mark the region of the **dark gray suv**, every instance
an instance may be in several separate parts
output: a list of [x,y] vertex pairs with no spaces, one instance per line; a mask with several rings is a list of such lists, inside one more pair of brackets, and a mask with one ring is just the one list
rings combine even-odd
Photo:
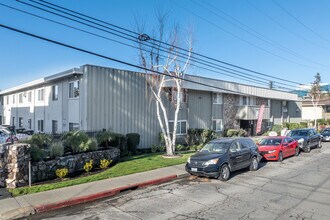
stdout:
[[187,172],[193,175],[211,177],[218,178],[223,181],[228,180],[232,171],[234,171],[249,167],[252,172],[258,169],[261,157],[258,152],[257,145],[253,142],[251,138],[224,138],[211,141],[204,146],[200,151],[190,157],[187,162],[186,167]]

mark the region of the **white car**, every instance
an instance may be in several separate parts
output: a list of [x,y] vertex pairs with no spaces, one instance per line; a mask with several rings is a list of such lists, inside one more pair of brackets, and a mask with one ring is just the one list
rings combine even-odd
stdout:
[[11,132],[8,130],[4,128],[1,128],[0,131],[0,144],[9,143],[13,142],[12,141],[11,138],[13,138],[13,141],[18,141],[18,139],[15,135],[11,135]]

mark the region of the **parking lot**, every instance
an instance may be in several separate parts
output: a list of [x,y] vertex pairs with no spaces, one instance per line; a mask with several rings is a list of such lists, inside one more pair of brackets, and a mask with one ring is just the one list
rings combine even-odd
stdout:
[[192,176],[164,184],[125,193],[109,199],[64,209],[31,217],[31,219],[145,219],[272,219],[329,219],[330,195],[330,143],[323,143],[323,147],[319,149],[314,149],[309,153],[302,153],[297,157],[290,157],[281,162],[262,162],[258,171],[252,172],[245,170],[234,172],[228,182],[222,182],[216,179],[201,178]]

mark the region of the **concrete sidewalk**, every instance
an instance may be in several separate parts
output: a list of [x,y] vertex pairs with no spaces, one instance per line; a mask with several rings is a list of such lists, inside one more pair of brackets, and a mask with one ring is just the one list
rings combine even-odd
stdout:
[[27,195],[23,195],[23,196],[0,199],[0,219],[11,219],[28,216],[39,212],[43,212],[77,204],[115,195],[123,191],[139,188],[168,181],[187,175],[183,164],[182,164],[139,173],[115,178],[114,178],[77,185],[44,192]]

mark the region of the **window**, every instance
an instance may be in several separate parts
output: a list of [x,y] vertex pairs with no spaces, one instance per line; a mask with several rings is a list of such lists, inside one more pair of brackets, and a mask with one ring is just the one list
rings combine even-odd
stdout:
[[3,105],[4,104],[3,101],[4,100],[2,95],[1,97],[0,95],[0,104]]
[[19,117],[19,127],[23,127],[23,118],[21,117]]
[[[176,102],[177,100],[177,90],[176,88],[172,88],[170,91],[170,95],[169,97],[170,101]],[[180,93],[180,94],[181,103],[186,103],[187,101],[187,97],[188,91],[186,89],[182,89]]]
[[39,89],[38,92],[38,101],[43,101],[44,99],[44,89]]
[[222,119],[214,119],[212,120],[213,124],[213,130],[216,131],[222,131],[223,128],[222,123]]
[[13,94],[13,104],[15,104],[15,94]]
[[79,123],[69,123],[69,131],[78,130],[79,130]]
[[0,125],[4,124],[3,123],[3,118],[4,117],[0,116]]
[[270,107],[271,103],[271,100],[269,99],[267,99],[265,105],[266,107]]
[[15,126],[15,117],[12,117],[12,126]]
[[10,95],[6,96],[7,102],[7,106],[9,103],[9,96]]
[[75,98],[79,97],[79,81],[73,81],[75,82],[70,82],[69,85],[69,98]]
[[19,96],[19,103],[23,103],[23,93],[20,93]]
[[28,119],[28,129],[32,129],[32,120],[30,119]]
[[52,85],[52,100],[55,100],[53,101],[58,100],[58,85],[54,85],[53,87]]
[[30,90],[28,93],[28,102],[31,102],[32,98],[32,92]]
[[[187,121],[183,120],[179,121],[177,123],[177,130],[176,134],[179,135],[187,134]],[[169,121],[169,124],[170,132],[173,132],[174,125],[174,121]]]
[[52,133],[55,134],[58,132],[58,121],[54,120],[52,120]]
[[2,124],[6,124],[6,117],[4,115],[2,119]]
[[214,93],[213,96],[213,104],[222,104],[222,94],[218,93]]
[[326,106],[326,112],[330,112],[330,106]]
[[245,96],[241,96],[241,105],[256,105],[256,97]]
[[44,130],[44,121],[42,120],[38,120],[38,130],[39,132],[43,132]]

